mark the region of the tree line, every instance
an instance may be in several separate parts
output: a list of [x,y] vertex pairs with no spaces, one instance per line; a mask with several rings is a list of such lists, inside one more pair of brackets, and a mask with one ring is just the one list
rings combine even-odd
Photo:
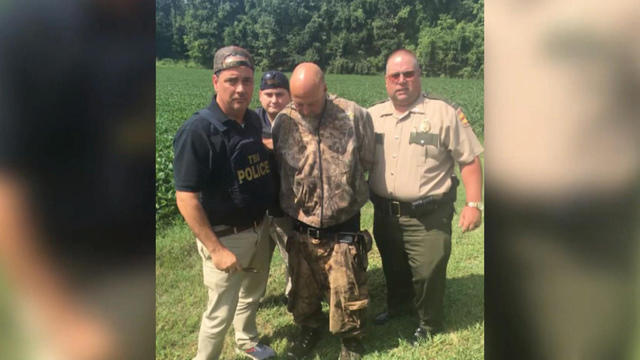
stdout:
[[483,77],[484,45],[484,0],[212,0],[156,0],[156,57],[194,61],[204,67],[211,68],[214,50],[225,45],[234,44],[247,48],[253,55],[257,68],[264,70],[273,69],[289,71],[300,61],[313,61],[330,73],[355,74],[383,73],[387,54],[400,47],[409,48],[417,53],[423,73],[427,76],[441,76],[471,78]]

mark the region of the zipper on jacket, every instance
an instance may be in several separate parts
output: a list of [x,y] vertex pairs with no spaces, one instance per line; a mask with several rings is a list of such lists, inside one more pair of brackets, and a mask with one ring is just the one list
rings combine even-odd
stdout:
[[323,228],[324,204],[324,187],[323,180],[322,161],[321,142],[320,133],[321,127],[329,100],[325,97],[325,102],[319,119],[317,129],[316,131],[318,148],[318,156],[320,179],[321,202],[320,205],[320,224],[319,228]]
[[320,124],[319,124],[317,132],[318,159],[319,164],[320,184],[321,197],[320,210],[320,224],[319,228],[322,228],[323,222],[323,218],[324,196],[324,189],[323,180],[322,161],[321,144],[320,131]]

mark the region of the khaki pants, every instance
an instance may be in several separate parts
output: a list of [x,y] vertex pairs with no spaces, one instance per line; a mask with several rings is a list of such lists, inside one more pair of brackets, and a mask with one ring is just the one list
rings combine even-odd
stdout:
[[259,272],[255,273],[240,271],[236,271],[230,274],[216,269],[212,263],[210,254],[201,242],[197,240],[198,251],[203,261],[203,278],[208,290],[208,302],[207,307],[203,314],[198,340],[198,351],[194,360],[211,360],[218,359],[222,350],[227,329],[233,323],[237,346],[242,349],[248,349],[258,344],[258,333],[256,323],[256,316],[260,298],[264,295],[269,272],[269,242],[267,238],[268,234],[263,228],[267,222],[263,221],[258,230],[249,229],[237,234],[226,236],[220,239],[223,245],[236,255],[242,267],[253,267]]

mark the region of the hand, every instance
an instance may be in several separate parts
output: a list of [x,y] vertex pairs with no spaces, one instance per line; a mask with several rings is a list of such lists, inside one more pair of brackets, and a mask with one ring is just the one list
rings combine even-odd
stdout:
[[218,270],[230,273],[236,270],[241,270],[242,268],[238,262],[236,256],[230,251],[226,247],[221,247],[217,250],[211,252],[211,256],[213,264]]
[[482,212],[478,209],[473,207],[465,206],[462,211],[460,217],[459,225],[461,228],[463,233],[469,231],[475,230],[481,223],[482,216]]

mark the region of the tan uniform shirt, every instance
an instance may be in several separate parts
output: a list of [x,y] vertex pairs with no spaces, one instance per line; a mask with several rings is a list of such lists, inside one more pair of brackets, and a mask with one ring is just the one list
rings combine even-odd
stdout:
[[281,181],[280,204],[284,212],[290,216],[314,227],[323,228],[342,223],[356,214],[369,198],[368,188],[365,178],[365,171],[370,170],[373,162],[374,144],[373,124],[369,113],[354,102],[333,96],[329,96],[321,119],[314,121],[305,121],[290,102],[276,117],[272,131],[274,142],[274,149]]
[[483,148],[462,111],[442,100],[430,98],[423,93],[405,114],[396,114],[391,99],[368,108],[373,120],[376,140],[375,155],[375,164],[369,178],[371,190],[379,196],[407,202],[415,201],[430,195],[442,194],[448,191],[451,185],[451,177],[454,172],[454,161],[463,164],[469,163],[482,152]]

